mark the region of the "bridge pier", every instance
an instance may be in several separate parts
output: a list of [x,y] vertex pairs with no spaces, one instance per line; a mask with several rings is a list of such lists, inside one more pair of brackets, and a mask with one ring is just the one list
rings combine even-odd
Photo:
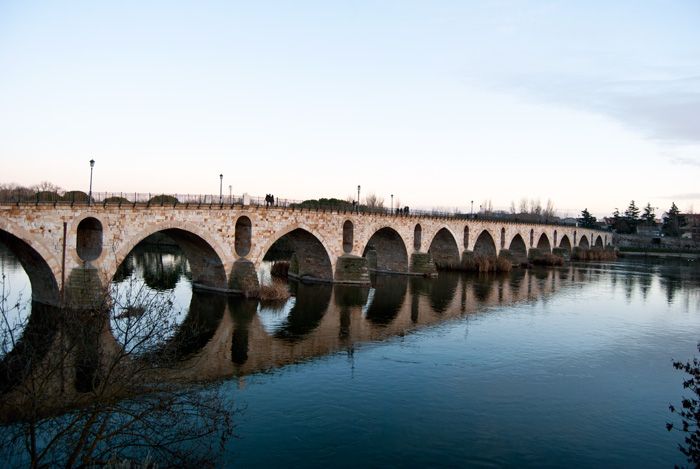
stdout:
[[426,276],[431,277],[437,277],[437,269],[432,257],[429,253],[415,252],[411,254],[409,274]]
[[334,283],[349,284],[361,284],[365,285],[370,283],[370,277],[369,273],[370,269],[370,264],[367,258],[347,254],[342,256],[338,257],[336,264],[334,279]]

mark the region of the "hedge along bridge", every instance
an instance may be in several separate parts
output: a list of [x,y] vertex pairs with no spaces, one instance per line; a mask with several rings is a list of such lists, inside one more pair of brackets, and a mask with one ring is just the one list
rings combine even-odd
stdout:
[[34,301],[55,306],[70,304],[87,306],[98,288],[107,288],[123,260],[138,243],[154,233],[165,233],[182,248],[189,261],[194,288],[233,293],[240,292],[244,282],[258,283],[257,271],[266,253],[277,240],[287,237],[296,252],[290,273],[304,280],[368,285],[370,270],[389,273],[434,276],[438,265],[458,264],[465,258],[476,254],[510,256],[517,261],[523,261],[536,253],[557,251],[564,256],[574,248],[603,247],[610,244],[610,234],[603,231],[572,226],[522,223],[424,214],[367,213],[353,210],[302,209],[286,204],[268,207],[252,203],[244,196],[239,204],[226,204],[224,198],[217,201],[167,202],[27,202],[0,202],[0,238],[18,257],[29,277]]

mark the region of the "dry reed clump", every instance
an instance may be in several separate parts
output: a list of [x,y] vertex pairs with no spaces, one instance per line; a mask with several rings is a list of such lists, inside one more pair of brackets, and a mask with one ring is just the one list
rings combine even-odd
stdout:
[[271,275],[274,277],[279,277],[284,278],[288,277],[288,274],[290,266],[290,261],[276,261],[271,268]]
[[508,259],[496,257],[487,257],[482,255],[478,255],[474,257],[465,259],[462,265],[462,269],[467,271],[488,272],[509,272],[512,268],[512,262]]
[[572,254],[572,259],[580,261],[616,261],[619,257],[619,253],[616,251],[607,250],[591,249],[576,249]]
[[562,266],[565,262],[564,258],[548,253],[543,256],[536,258],[531,261],[532,264],[543,266]]
[[251,298],[259,299],[262,301],[278,301],[287,300],[291,295],[288,290],[284,281],[274,279],[271,284],[267,285],[266,284],[256,285],[253,281],[247,280],[243,282],[242,289],[243,295],[247,298]]

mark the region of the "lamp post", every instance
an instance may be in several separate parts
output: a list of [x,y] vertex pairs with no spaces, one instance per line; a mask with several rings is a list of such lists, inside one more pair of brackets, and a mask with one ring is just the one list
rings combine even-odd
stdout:
[[227,186],[229,187],[229,203],[233,204],[232,203],[232,185]]
[[220,174],[220,205],[222,202],[222,190],[223,174]]
[[95,162],[92,158],[89,163],[90,165],[90,179],[89,192],[88,205],[91,205],[92,193],[92,182],[93,170]]
[[471,204],[470,216],[473,217],[473,201],[472,199]]
[[394,197],[392,193],[391,195],[391,212],[393,215],[393,197]]
[[357,187],[358,194],[357,207],[357,212],[359,216],[360,208],[360,191],[361,187],[359,184]]

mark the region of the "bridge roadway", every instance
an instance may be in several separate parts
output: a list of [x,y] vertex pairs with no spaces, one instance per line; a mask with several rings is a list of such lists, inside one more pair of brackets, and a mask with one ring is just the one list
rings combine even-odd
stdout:
[[296,254],[291,273],[303,279],[334,283],[369,284],[369,270],[412,275],[436,275],[436,265],[460,263],[465,257],[477,254],[510,256],[517,260],[525,260],[536,252],[569,252],[575,247],[604,247],[611,243],[611,234],[602,231],[571,226],[548,225],[425,216],[356,213],[348,211],[311,210],[285,207],[198,205],[104,204],[0,203],[0,240],[16,253],[29,277],[34,301],[54,306],[90,303],[95,288],[107,288],[119,266],[132,249],[149,235],[160,232],[169,236],[180,245],[188,259],[194,287],[224,292],[239,292],[245,281],[258,282],[257,271],[270,247],[284,236],[291,242]]

